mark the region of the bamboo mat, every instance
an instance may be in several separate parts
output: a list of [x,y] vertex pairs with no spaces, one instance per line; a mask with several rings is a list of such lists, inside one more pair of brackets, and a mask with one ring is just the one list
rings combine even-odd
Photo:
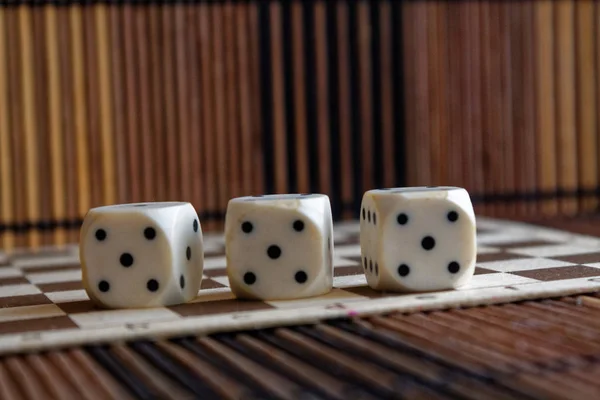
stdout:
[[556,399],[593,398],[599,390],[597,357],[600,347],[597,334],[600,303],[599,295],[584,295],[532,302],[408,314],[400,314],[329,321],[321,324],[197,337],[85,347],[6,357],[0,360],[0,398],[13,399],[25,398],[156,399],[212,398],[277,399],[373,399],[377,398]]
[[472,194],[479,215],[506,216],[571,214],[596,210],[598,203],[598,120],[600,4],[585,0],[499,2],[493,1],[280,1],[238,2],[122,2],[110,4],[103,2],[3,2],[0,9],[0,242],[4,248],[75,243],[80,220],[89,208],[111,203],[175,200],[192,201],[209,230],[220,230],[227,201],[234,196],[280,192],[320,192],[330,195],[336,219],[355,218],[363,191],[377,187],[448,184],[466,187]]

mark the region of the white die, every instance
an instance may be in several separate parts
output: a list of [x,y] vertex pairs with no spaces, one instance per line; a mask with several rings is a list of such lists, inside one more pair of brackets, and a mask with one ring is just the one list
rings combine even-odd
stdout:
[[237,297],[250,299],[277,300],[318,296],[331,291],[333,282],[333,229],[330,203],[328,196],[317,194],[302,195],[296,194],[235,198],[229,201],[225,222],[227,271],[231,289]]
[[89,297],[98,305],[108,308],[139,308],[180,304],[195,298],[201,285],[204,260],[203,249],[203,236],[199,219],[194,207],[190,203],[180,202],[165,202],[163,203],[148,203],[126,204],[100,207],[89,210],[85,217],[80,236],[80,254],[84,286]]
[[362,200],[360,220],[360,235],[362,262],[369,286],[377,290],[404,291],[430,291],[455,288],[465,285],[473,276],[476,257],[476,223],[474,211],[468,192],[462,188],[452,187],[411,187],[403,188],[372,190],[365,193]]

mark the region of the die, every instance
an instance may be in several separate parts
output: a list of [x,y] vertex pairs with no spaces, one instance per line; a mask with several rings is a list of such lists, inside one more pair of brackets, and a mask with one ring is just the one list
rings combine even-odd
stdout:
[[402,188],[370,190],[364,194],[360,212],[360,239],[362,263],[369,286],[377,290],[402,291],[431,291],[457,288],[468,283],[474,273],[476,256],[476,224],[475,215],[469,194],[465,189],[456,187],[410,187]]
[[84,288],[92,301],[103,308],[140,308],[181,304],[193,299],[198,293],[201,284],[204,262],[202,229],[197,213],[189,202],[156,202],[106,206],[90,209],[86,215],[80,233],[80,256]]
[[251,197],[243,197],[231,199],[228,204],[225,225],[227,272],[231,289],[237,297],[243,299],[282,300],[316,296],[328,293],[333,287],[333,228],[330,201],[326,195],[316,194],[283,194]]

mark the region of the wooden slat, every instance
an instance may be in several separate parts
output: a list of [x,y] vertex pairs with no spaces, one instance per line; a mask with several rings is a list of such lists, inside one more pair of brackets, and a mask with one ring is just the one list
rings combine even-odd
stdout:
[[[556,114],[558,161],[558,176],[559,188],[566,191],[576,191],[578,183],[578,169],[579,161],[577,157],[577,151],[575,89],[576,85],[575,74],[575,49],[574,4],[571,0],[560,0],[554,3],[555,11],[555,41],[556,45],[555,60],[556,66],[555,75],[557,95]],[[578,209],[576,199],[565,198],[560,201],[561,211],[568,215],[576,213]]]
[[[576,18],[575,22],[576,36],[575,42],[576,50],[576,86],[577,142],[578,146],[577,157],[579,161],[579,187],[585,190],[594,190],[598,184],[598,144],[596,92],[596,81],[595,70],[594,27],[597,22],[594,17],[594,2],[587,0],[575,2]],[[582,212],[595,211],[598,204],[598,197],[588,197],[581,201]]]
[[[6,224],[11,224],[15,222],[13,207],[14,192],[12,179],[13,172],[10,129],[11,131],[11,112],[9,100],[9,81],[8,83],[9,71],[7,41],[7,28],[6,19],[8,14],[4,8],[0,8],[0,189],[0,222]],[[15,245],[15,240],[13,232],[8,231],[0,234],[2,247],[5,251],[9,252],[13,250]]]
[[[31,10],[27,6],[23,5],[18,8],[20,44],[20,65],[21,71],[22,105],[23,147],[25,162],[25,181],[27,212],[26,221],[38,221],[40,217],[40,201],[39,190],[40,184],[38,176],[38,147],[30,144],[37,143],[35,124],[36,118],[35,89],[33,85],[35,77],[33,66],[34,66],[33,33]],[[28,245],[33,248],[39,247],[41,242],[40,233],[36,230],[30,230],[28,236]]]
[[85,75],[83,62],[84,58],[84,50],[82,20],[82,6],[74,6],[70,8],[70,18],[71,58],[73,77],[73,101],[75,125],[74,125],[77,160],[77,177],[78,212],[80,216],[85,215],[91,206],[91,189],[92,183],[91,178],[88,152],[89,151],[86,119],[87,121],[87,112],[85,92]]
[[[52,219],[57,220],[65,220],[67,215],[65,208],[65,194],[66,186],[63,171],[64,156],[61,117],[62,119],[61,98],[62,98],[60,68],[58,45],[57,12],[56,8],[52,6],[46,6],[44,9],[45,21],[45,30],[46,62],[48,70],[48,102],[47,102],[49,121],[50,150],[49,154],[51,158],[51,192],[53,209],[52,210]],[[65,230],[60,228],[54,231],[55,243],[63,246],[66,242],[66,235]]]
[[[534,31],[535,67],[535,96],[536,108],[535,113],[537,148],[537,190],[548,192],[556,190],[557,180],[555,111],[556,107],[555,103],[554,60],[554,10],[552,2],[548,0],[544,0],[534,3]],[[541,202],[541,209],[544,214],[552,215],[558,212],[557,200],[549,200]]]

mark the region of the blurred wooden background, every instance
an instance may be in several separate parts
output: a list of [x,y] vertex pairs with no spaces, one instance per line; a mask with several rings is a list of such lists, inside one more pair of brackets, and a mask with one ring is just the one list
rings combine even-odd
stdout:
[[600,57],[600,4],[590,1],[273,1],[198,1],[167,5],[158,2],[107,4],[103,2],[13,2],[0,6],[0,244],[6,248],[76,242],[80,220],[90,207],[121,202],[176,200],[191,201],[199,211],[205,230],[219,230],[228,199],[240,195],[282,192],[321,192],[330,195],[336,218],[354,218],[364,190],[399,185],[461,185],[470,191],[481,215],[508,216],[594,213],[598,205]]

